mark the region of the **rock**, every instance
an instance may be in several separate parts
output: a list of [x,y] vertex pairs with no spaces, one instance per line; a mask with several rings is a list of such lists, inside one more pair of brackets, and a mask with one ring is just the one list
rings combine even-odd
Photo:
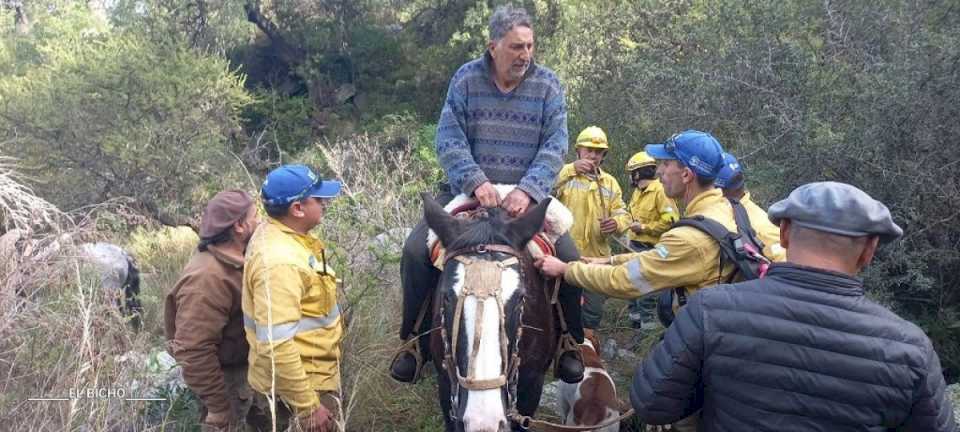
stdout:
[[947,387],[947,391],[949,399],[953,402],[954,415],[954,419],[960,419],[960,383],[956,383]]
[[560,380],[552,380],[543,386],[540,404],[540,408],[547,408],[558,414],[560,413],[558,398]]
[[625,349],[618,349],[616,354],[618,359],[623,362],[632,363],[639,361],[639,357],[633,352],[629,350]]
[[338,105],[344,103],[351,98],[356,94],[356,87],[352,84],[347,83],[342,85],[336,89],[335,98]]
[[411,228],[401,227],[392,228],[377,235],[371,239],[369,243],[370,247],[375,248],[382,252],[388,252],[396,254],[401,254],[403,243],[412,230]]
[[130,351],[115,357],[115,361],[120,364],[126,364],[125,367],[140,371],[136,378],[127,383],[127,389],[130,393],[128,397],[162,397],[166,395],[175,394],[187,388],[182,376],[182,370],[173,357],[164,350],[155,349],[148,353]]
[[604,361],[609,362],[616,359],[618,354],[618,347],[617,342],[612,337],[603,342],[600,353],[601,357]]

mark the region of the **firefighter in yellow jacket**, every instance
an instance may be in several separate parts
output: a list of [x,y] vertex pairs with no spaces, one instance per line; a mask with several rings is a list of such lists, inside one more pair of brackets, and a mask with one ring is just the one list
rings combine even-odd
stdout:
[[[580,262],[565,263],[553,257],[545,257],[535,262],[545,276],[562,277],[569,283],[613,297],[630,300],[658,294],[667,289],[677,293],[671,299],[674,312],[691,295],[700,289],[725,281],[734,272],[734,265],[720,262],[720,246],[711,236],[693,227],[682,226],[673,228],[664,233],[654,248],[643,252],[615,255],[611,260],[612,265]],[[663,184],[666,195],[684,205],[684,217],[702,215],[718,222],[731,231],[737,230],[732,207],[720,190],[714,186],[714,181],[722,165],[722,148],[717,140],[708,133],[688,130],[674,136],[665,143],[647,145],[645,151],[657,161],[657,174]],[[696,430],[698,413],[674,424],[672,429],[683,432]]]
[[635,249],[644,250],[652,248],[659,240],[660,236],[670,228],[679,218],[679,210],[675,201],[664,193],[663,185],[656,177],[656,161],[642,150],[633,155],[626,164],[626,170],[631,179],[631,183],[634,188],[628,207],[633,220],[630,226],[631,234],[631,244]]
[[[651,249],[659,240],[660,236],[670,228],[679,218],[679,211],[675,200],[666,196],[662,183],[656,177],[656,161],[643,151],[634,154],[628,161],[625,167],[634,188],[628,207],[633,220],[630,226],[630,244],[635,252]],[[652,313],[656,306],[656,299],[632,299],[629,308],[629,318],[633,328],[650,328],[655,327]],[[637,333],[636,341],[640,341],[645,336],[641,333]]]
[[[609,257],[612,253],[610,244],[611,236],[619,236],[627,230],[632,220],[623,202],[621,189],[615,178],[600,168],[609,147],[606,135],[603,130],[595,126],[589,126],[578,135],[575,146],[578,159],[562,168],[559,173],[554,195],[572,212],[574,219],[571,235],[581,255],[588,257]],[[604,297],[595,293],[584,292],[583,323],[585,328],[597,328],[602,317]]]
[[723,190],[724,196],[730,199],[739,200],[747,212],[751,225],[757,236],[764,246],[763,254],[772,261],[781,262],[786,260],[786,249],[780,245],[780,231],[778,226],[772,224],[765,210],[752,201],[750,193],[745,189],[745,175],[737,159],[731,153],[724,153],[724,165],[721,169],[715,181],[715,185]]
[[[279,430],[285,430],[287,423],[292,423],[291,429],[313,432],[338,430],[335,419],[339,410],[340,362],[340,346],[343,332],[337,298],[335,273],[327,261],[328,254],[322,242],[308,233],[321,222],[326,204],[340,192],[340,182],[322,180],[305,165],[284,165],[268,173],[261,190],[261,198],[269,219],[256,230],[247,248],[243,280],[242,308],[247,341],[250,345],[248,377],[251,387],[259,393],[255,398],[254,407],[265,412],[268,419],[271,408],[266,395],[275,394],[277,398],[275,407]],[[256,425],[270,431],[269,425]]]
[[[682,288],[687,296],[701,288],[717,284],[733,272],[733,264],[720,265],[720,249],[716,241],[707,234],[695,228],[686,226],[673,228],[664,233],[654,248],[643,252],[616,255],[610,259],[613,265],[591,264],[579,262],[563,263],[550,257],[541,262],[544,272],[549,276],[563,275],[567,281],[587,289],[618,298],[629,299],[639,298],[664,289]],[[658,174],[667,195],[685,204],[683,217],[702,215],[715,220],[731,231],[736,231],[736,226],[731,205],[713,183],[722,163],[722,148],[711,135],[696,131],[684,131],[663,144],[647,145],[647,152],[658,160]]]

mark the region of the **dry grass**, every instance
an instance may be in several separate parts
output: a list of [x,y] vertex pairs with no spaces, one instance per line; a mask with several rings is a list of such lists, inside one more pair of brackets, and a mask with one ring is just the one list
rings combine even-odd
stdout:
[[[3,307],[0,325],[0,392],[0,430],[154,430],[161,421],[149,417],[148,402],[126,400],[130,398],[155,396],[149,364],[144,360],[159,346],[156,327],[157,301],[147,301],[147,330],[136,333],[114,305],[114,294],[100,289],[100,273],[78,257],[66,243],[58,253],[38,259],[34,256],[23,256],[20,266],[30,270],[14,276],[8,273],[3,279],[17,278],[20,291],[6,291],[0,301]],[[146,284],[143,299],[155,298],[154,289]],[[65,398],[69,400],[29,400],[32,398]]]
[[399,343],[398,332],[401,297],[399,279],[400,248],[407,232],[420,218],[421,204],[418,193],[426,188],[425,173],[434,172],[438,168],[414,156],[413,137],[394,137],[386,152],[384,138],[361,135],[347,141],[328,143],[317,147],[332,175],[344,182],[344,193],[328,211],[318,233],[335,249],[336,268],[343,282],[342,300],[348,327],[343,345],[344,359],[342,366],[346,420],[349,430],[364,431],[370,430],[393,431],[436,430],[442,427],[434,380],[428,379],[416,386],[402,385],[395,382],[388,375],[389,360]]
[[[143,331],[136,333],[130,330],[105,293],[99,291],[99,278],[64,250],[42,259],[26,256],[17,258],[30,273],[19,276],[25,297],[7,289],[0,303],[0,430],[99,431],[196,430],[196,403],[185,393],[152,388],[159,377],[151,372],[150,355],[163,350],[162,309],[164,293],[172,286],[196,244],[196,236],[189,230],[139,229],[122,241],[139,263],[142,273],[141,296],[145,314]],[[429,378],[417,386],[399,385],[387,376],[388,361],[398,341],[396,336],[400,306],[398,253],[406,231],[420,217],[419,191],[426,189],[423,172],[436,172],[437,166],[414,156],[413,137],[390,137],[390,152],[382,152],[386,137],[358,136],[348,141],[324,144],[300,161],[330,168],[345,184],[345,194],[329,210],[319,232],[333,250],[333,260],[343,283],[342,299],[348,330],[343,344],[344,360],[342,365],[345,402],[345,422],[349,431],[398,431],[437,430],[442,423],[435,397],[435,382]],[[118,397],[73,398],[89,389],[123,390],[125,397],[165,396],[164,402],[130,402]],[[35,397],[72,399],[67,401],[28,401]],[[88,232],[75,236],[87,239],[104,235]],[[0,282],[10,282],[10,275],[2,274]],[[61,225],[55,232],[69,231]]]
[[30,230],[59,229],[69,218],[55,206],[42,198],[34,194],[31,188],[27,186],[32,179],[23,173],[23,169],[15,158],[0,156],[0,222],[4,231],[15,229]]
[[[3,192],[2,202],[5,227],[21,229],[22,240],[3,249],[0,271],[0,430],[61,431],[71,430],[86,431],[174,430],[176,425],[163,421],[170,403],[135,401],[126,399],[157,396],[153,383],[158,382],[156,367],[147,360],[162,347],[159,323],[163,280],[156,280],[145,270],[142,293],[146,314],[144,331],[136,333],[114,305],[115,294],[102,291],[99,271],[81,258],[74,245],[73,240],[104,240],[106,235],[77,227],[73,220],[86,216],[70,217],[18,184],[25,179],[15,174],[7,159],[0,159],[0,188],[17,191],[18,197]],[[154,262],[169,261],[164,273],[183,264],[173,257],[189,256],[189,249],[161,246],[178,241],[160,241],[164,233],[155,233],[152,242],[140,241],[145,248],[159,251]]]

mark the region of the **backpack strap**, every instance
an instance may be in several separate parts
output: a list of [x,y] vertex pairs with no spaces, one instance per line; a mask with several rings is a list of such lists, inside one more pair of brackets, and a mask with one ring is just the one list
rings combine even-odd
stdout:
[[[683,218],[675,222],[674,227],[687,226],[695,228],[708,235],[716,241],[720,249],[721,266],[723,260],[727,260],[736,264],[736,258],[738,255],[738,249],[742,249],[743,240],[741,235],[730,231],[722,224],[710,218],[700,215]],[[728,278],[727,283],[733,280],[739,270],[739,265],[736,265],[734,271]]]
[[759,248],[758,250],[762,251],[764,247],[763,243],[759,238],[750,221],[749,216],[745,208],[738,199],[727,197],[733,209],[735,222],[737,226],[738,231],[747,238],[747,240],[751,242]]

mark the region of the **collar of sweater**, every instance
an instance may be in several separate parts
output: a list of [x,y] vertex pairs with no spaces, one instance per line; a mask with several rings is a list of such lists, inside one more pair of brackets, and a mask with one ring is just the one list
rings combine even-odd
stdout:
[[792,285],[841,295],[860,296],[864,295],[863,280],[857,277],[833,271],[784,262],[773,264],[767,274],[766,278],[780,279]]

